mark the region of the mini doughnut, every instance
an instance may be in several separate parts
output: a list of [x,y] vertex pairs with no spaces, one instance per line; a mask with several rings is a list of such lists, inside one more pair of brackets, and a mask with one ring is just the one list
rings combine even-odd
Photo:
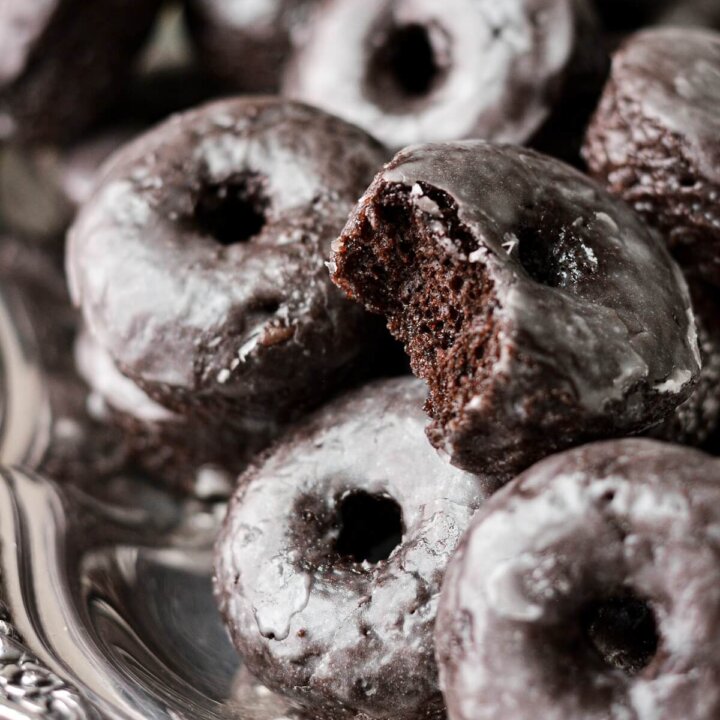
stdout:
[[6,0],[0,4],[0,140],[43,141],[68,141],[84,131],[115,98],[119,88],[131,73],[134,58],[150,31],[160,5],[160,0],[94,0],[87,2],[72,0]]
[[382,148],[360,130],[308,106],[267,98],[224,100],[176,116],[145,134],[111,158],[96,193],[81,211],[69,234],[68,269],[73,299],[82,309],[87,328],[120,371],[159,403],[180,414],[205,414],[216,424],[274,423],[288,420],[320,402],[348,378],[362,350],[372,350],[370,323],[362,309],[344,299],[330,282],[324,262],[350,208],[384,158]]
[[583,175],[558,161],[515,146],[466,141],[416,146],[401,152],[380,172],[358,204],[335,247],[331,269],[335,283],[371,311],[385,315],[390,331],[405,344],[414,373],[428,382],[429,439],[457,465],[471,472],[483,468],[508,478],[552,451],[588,440],[639,432],[664,419],[688,396],[700,366],[695,325],[685,280],[663,246],[628,207]]
[[472,515],[494,484],[488,480],[469,475],[446,464],[431,448],[424,435],[423,384],[412,378],[386,380],[360,389],[321,410],[241,478],[216,547],[216,595],[231,636],[249,670],[267,686],[312,709],[312,718],[353,718],[358,711],[377,719],[416,720],[444,717],[433,657],[432,634],[437,596],[445,566]]
[[300,40],[313,8],[319,4],[319,0],[262,0],[251,2],[244,0],[186,0],[188,28],[195,44],[200,61],[207,72],[224,86],[244,93],[273,93],[278,91],[282,74],[293,47]]
[[720,34],[702,30],[665,28],[645,31],[629,38],[614,56],[611,75],[596,113],[588,130],[583,153],[593,175],[605,183],[611,192],[623,198],[637,210],[648,223],[662,232],[676,258],[685,266],[699,272],[710,282],[720,284],[720,132]]
[[[605,60],[598,43],[589,39],[596,30],[595,16],[586,0],[449,0],[440,4],[435,0],[382,0],[374,3],[357,0],[332,0],[310,19],[305,40],[293,58],[284,83],[284,94],[325,109],[367,129],[391,148],[397,149],[413,143],[476,137],[523,144],[539,131],[562,96],[571,95],[576,88],[593,85]],[[565,112],[570,112],[570,103],[564,103]]]
[[79,374],[92,391],[88,399],[89,413],[97,421],[118,429],[126,440],[128,456],[155,480],[162,480],[175,490],[205,498],[227,497],[232,490],[234,480],[247,465],[252,456],[268,444],[280,431],[275,425],[249,425],[241,429],[236,426],[195,421],[173,412],[154,401],[116,368],[110,357],[85,329],[79,335],[75,343],[75,360]]
[[720,716],[720,649],[717,642],[720,601],[720,462],[698,451],[648,440],[633,439],[592,444],[546,459],[517,478],[480,509],[449,566],[442,589],[436,629],[437,658],[450,720],[679,720],[713,720]]

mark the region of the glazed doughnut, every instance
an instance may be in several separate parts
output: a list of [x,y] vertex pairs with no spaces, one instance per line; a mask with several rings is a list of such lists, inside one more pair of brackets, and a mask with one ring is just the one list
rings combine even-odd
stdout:
[[[284,94],[325,109],[367,129],[394,150],[413,143],[475,137],[518,143],[527,142],[539,131],[562,96],[566,97],[579,87],[593,86],[605,63],[599,44],[589,39],[596,28],[595,18],[586,0],[454,0],[439,3],[434,0],[385,0],[370,3],[359,0],[330,0],[312,17],[304,42],[294,56],[284,83]],[[565,102],[563,112],[570,112],[571,103]]]
[[450,720],[577,720],[712,720],[720,716],[720,651],[717,645],[717,627],[720,616],[720,462],[698,451],[653,441],[632,439],[593,444],[546,459],[520,476],[483,506],[474,519],[446,573],[437,619],[436,644],[441,681]]
[[313,8],[319,4],[319,0],[261,0],[255,3],[244,0],[186,0],[188,27],[200,60],[207,73],[226,87],[245,93],[273,93],[278,91],[281,77],[294,45],[299,42]]
[[87,2],[72,0],[6,0],[0,7],[0,140],[66,141],[75,137],[89,126],[115,97],[132,70],[134,58],[150,31],[160,5],[160,0],[94,0]]
[[309,405],[317,405],[348,378],[363,351],[372,352],[372,326],[361,308],[345,300],[330,282],[324,262],[351,206],[384,158],[382,148],[360,130],[310,107],[270,98],[222,100],[176,116],[145,134],[111,158],[95,195],[84,206],[69,233],[68,268],[73,299],[81,307],[88,329],[121,372],[159,403],[183,415],[202,413],[215,424],[273,424],[300,415]]
[[709,281],[720,285],[720,212],[717,200],[720,188],[720,34],[704,30],[664,28],[644,31],[628,38],[613,58],[611,76],[586,137],[583,154],[593,174],[638,211],[648,223],[662,232],[676,258],[685,266],[699,272]]
[[116,368],[110,357],[85,329],[75,342],[75,359],[79,374],[92,391],[88,399],[89,412],[96,421],[118,429],[126,441],[128,456],[156,481],[163,481],[174,490],[204,498],[224,498],[231,493],[234,481],[255,453],[267,445],[279,432],[279,428],[269,425],[239,427],[195,421],[173,412],[154,401]]
[[349,718],[359,711],[377,719],[412,720],[443,717],[431,642],[437,596],[445,565],[471,516],[494,485],[489,479],[469,475],[446,464],[431,448],[424,435],[423,384],[412,377],[379,382],[356,391],[321,410],[241,478],[216,547],[216,595],[231,636],[249,670],[267,686],[312,709],[312,718]]
[[516,146],[467,141],[416,146],[401,152],[380,172],[358,204],[335,247],[331,269],[335,283],[371,311],[385,315],[390,331],[405,344],[414,373],[428,382],[429,439],[458,466],[472,472],[480,469],[510,477],[552,451],[584,441],[638,432],[660,422],[688,397],[700,366],[695,325],[685,280],[663,246],[625,204],[615,199],[587,177],[558,161]]

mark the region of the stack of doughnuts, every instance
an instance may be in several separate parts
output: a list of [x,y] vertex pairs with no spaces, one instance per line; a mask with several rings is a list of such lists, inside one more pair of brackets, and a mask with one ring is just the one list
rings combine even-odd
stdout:
[[[190,508],[221,507],[212,584],[217,606],[242,662],[234,699],[289,717],[319,720],[716,720],[720,715],[720,459],[720,260],[720,35],[709,27],[666,27],[667,17],[710,18],[678,0],[601,4],[586,0],[323,0],[186,0],[181,55],[210,101],[185,107],[198,86],[137,112],[137,75],[161,50],[144,42],[157,23],[158,2],[34,0],[0,5],[0,202],[0,280],[0,463],[18,464],[92,493],[123,473],[141,474]],[[182,110],[152,124],[158,107]]]

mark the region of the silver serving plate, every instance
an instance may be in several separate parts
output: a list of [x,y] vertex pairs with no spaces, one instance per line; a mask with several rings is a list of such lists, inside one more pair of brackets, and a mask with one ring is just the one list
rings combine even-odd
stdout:
[[0,560],[3,602],[0,606],[0,717],[11,719],[78,720],[105,718],[128,720],[282,720],[295,715],[282,700],[254,682],[240,667],[240,662],[228,640],[212,597],[210,552],[224,507],[178,500],[135,479],[119,478],[107,487],[102,500],[74,488],[61,486],[20,470],[0,470]]
[[22,465],[33,468],[40,462],[48,442],[50,422],[50,402],[42,371],[32,322],[23,302],[21,290],[6,284],[0,287],[0,461],[6,465]]

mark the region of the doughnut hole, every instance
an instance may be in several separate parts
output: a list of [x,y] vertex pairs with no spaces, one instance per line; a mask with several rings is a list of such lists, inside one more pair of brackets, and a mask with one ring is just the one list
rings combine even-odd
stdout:
[[345,495],[340,501],[338,509],[339,530],[335,545],[336,552],[341,556],[360,562],[376,563],[389,558],[395,548],[401,543],[403,534],[402,511],[397,502],[387,495],[381,494],[374,495],[363,491],[355,491]]
[[585,594],[581,588],[574,588],[573,597],[563,598],[558,605],[547,606],[555,621],[548,623],[531,623],[524,634],[523,655],[532,666],[540,684],[552,698],[577,697],[579,687],[584,689],[583,701],[587,707],[605,708],[616,692],[624,692],[628,682],[643,672],[648,672],[661,644],[655,615],[649,603],[643,598],[624,588],[607,591],[600,586]]
[[597,268],[597,259],[592,249],[584,243],[581,234],[577,231],[585,227],[575,219],[571,222],[563,222],[559,209],[545,208],[540,214],[540,220],[533,214],[534,208],[527,207],[528,217],[520,223],[515,233],[507,241],[504,246],[510,255],[514,255],[519,264],[531,279],[544,286],[568,290],[575,290],[578,281],[594,272]]
[[365,79],[366,93],[374,104],[389,112],[410,111],[417,102],[421,101],[437,89],[445,79],[449,65],[449,43],[445,31],[434,25],[427,26],[415,23],[405,25],[391,26],[379,34],[379,41],[373,41],[374,47],[370,50]]
[[220,183],[204,183],[199,190],[193,212],[192,222],[202,234],[213,239],[218,244],[226,247],[251,240],[260,234],[266,223],[269,201],[264,191],[263,177],[255,174],[244,174]]
[[654,612],[648,602],[631,594],[590,602],[581,611],[580,621],[584,636],[597,656],[609,668],[622,671],[629,675],[635,675],[649,665],[658,650],[659,636]]
[[[498,328],[495,313],[497,305],[493,284],[482,261],[468,262],[467,258],[477,247],[477,242],[458,218],[456,204],[447,193],[420,182],[413,190],[403,184],[387,183],[374,197],[372,204],[345,238],[343,254],[336,259],[339,275],[352,278],[369,309],[386,316],[390,332],[405,345],[414,373],[427,381],[430,394],[427,408],[437,425],[442,425],[460,417],[468,401],[491,375],[491,369],[499,354]],[[448,243],[452,243],[458,252],[448,252]],[[425,211],[432,211],[431,223]]]
[[304,549],[298,557],[299,567],[306,572],[334,572],[339,569],[349,569],[355,573],[359,564],[366,563],[375,564],[388,559],[395,548],[401,544],[404,531],[402,508],[392,497],[384,493],[369,493],[363,490],[353,489],[338,494],[333,502],[329,503],[317,496],[307,495],[299,499],[294,510],[294,519],[290,526],[294,546]]

